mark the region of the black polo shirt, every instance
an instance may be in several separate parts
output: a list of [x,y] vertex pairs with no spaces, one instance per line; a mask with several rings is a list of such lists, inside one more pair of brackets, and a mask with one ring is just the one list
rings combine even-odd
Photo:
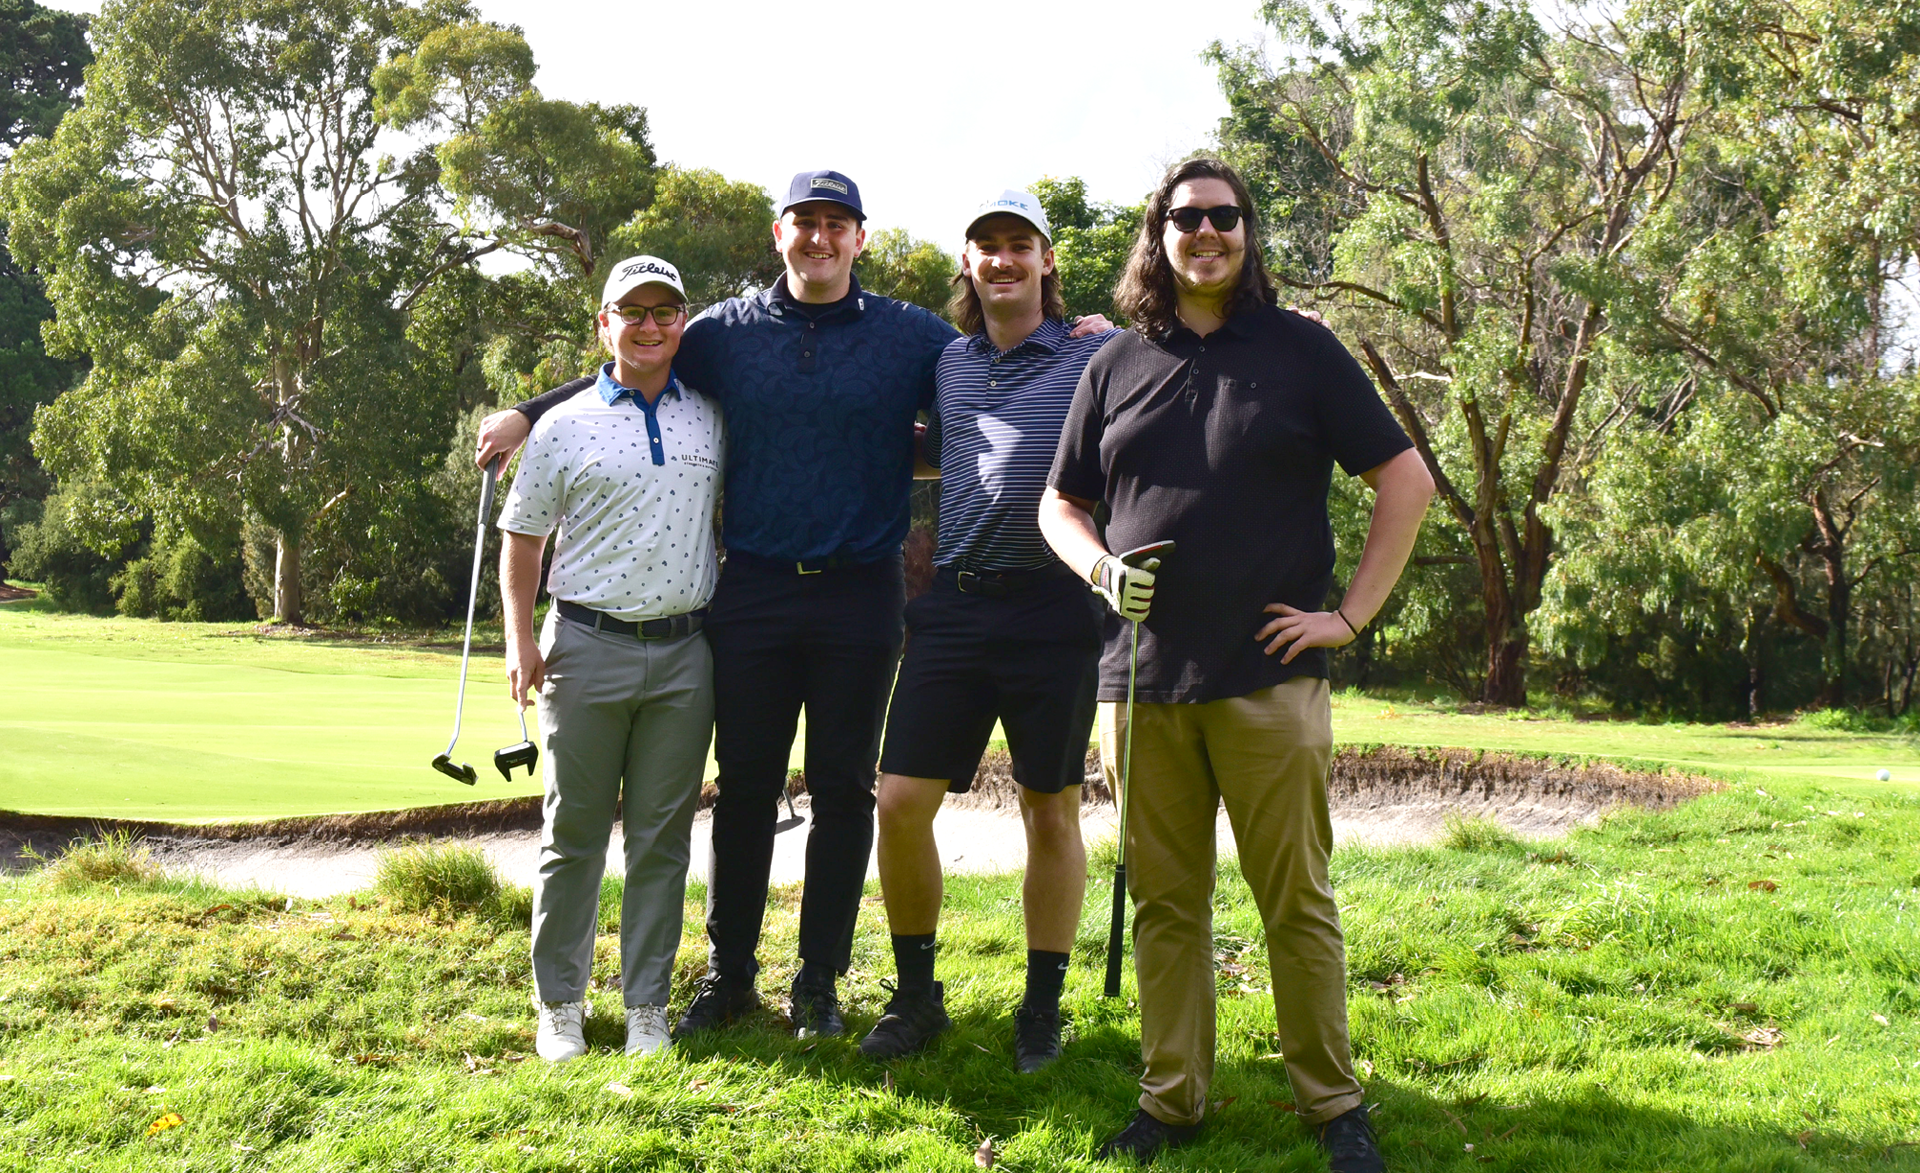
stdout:
[[[1336,557],[1326,501],[1335,460],[1351,476],[1379,466],[1412,445],[1360,366],[1330,331],[1295,314],[1266,305],[1241,312],[1204,339],[1182,326],[1158,341],[1131,330],[1118,334],[1092,359],[1077,387],[1048,483],[1063,494],[1107,503],[1106,542],[1115,553],[1169,538],[1179,545],[1159,570],[1151,613],[1140,632],[1137,698],[1145,702],[1203,702],[1253,693],[1298,675],[1327,676],[1327,651],[1309,648],[1285,665],[1253,638],[1273,601],[1310,611],[1324,609]],[[1109,613],[1099,695],[1102,700],[1125,700],[1129,654],[1128,625]]]

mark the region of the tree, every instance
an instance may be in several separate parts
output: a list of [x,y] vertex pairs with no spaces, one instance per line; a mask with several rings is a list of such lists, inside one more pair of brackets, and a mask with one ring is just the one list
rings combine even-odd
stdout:
[[731,182],[716,171],[665,166],[659,172],[653,203],[622,226],[615,235],[622,253],[646,253],[666,258],[680,270],[693,312],[750,290],[767,288],[784,274],[783,264],[772,243],[771,226],[775,218],[768,194],[756,185]]
[[[425,362],[408,326],[422,299],[485,252],[508,248],[591,272],[593,233],[629,217],[648,177],[605,173],[651,163],[637,111],[557,110],[528,87],[532,61],[517,33],[479,22],[467,5],[441,0],[411,9],[395,0],[215,0],[192,8],[162,0],[138,0],[106,9],[95,25],[98,56],[84,101],[49,140],[23,146],[0,186],[20,257],[43,271],[58,315],[48,338],[61,353],[92,356],[87,382],[42,412],[35,438],[57,476],[101,476],[174,529],[211,528],[245,514],[273,532],[272,612],[289,623],[303,618],[302,543],[346,515],[357,524],[335,542],[364,541],[371,526],[420,494],[454,427],[457,374]],[[398,160],[384,152],[412,143]]]
[[[1546,31],[1523,2],[1382,0],[1356,18],[1300,0],[1273,0],[1265,10],[1278,32],[1310,53],[1275,68],[1251,51],[1212,51],[1231,107],[1220,137],[1236,157],[1265,156],[1260,175],[1270,194],[1306,202],[1331,246],[1330,263],[1279,275],[1359,336],[1361,353],[1438,482],[1440,505],[1467,536],[1478,575],[1486,652],[1481,699],[1506,706],[1525,703],[1529,627],[1555,548],[1545,509],[1597,451],[1620,405],[1591,402],[1588,392],[1621,273],[1635,264],[1638,228],[1670,195],[1679,146],[1700,113],[1686,11],[1636,7],[1617,21]],[[1301,186],[1324,177],[1331,195]],[[1289,223],[1282,207],[1269,209],[1270,222]]]
[[1061,290],[1069,317],[1100,313],[1117,322],[1122,322],[1113,307],[1112,294],[1124,269],[1143,214],[1143,205],[1126,206],[1088,201],[1084,179],[1075,176],[1062,179],[1043,177],[1029,188],[1042,204],[1054,233],[1053,242]]
[[902,229],[881,229],[870,234],[861,256],[856,260],[854,271],[864,289],[914,304],[944,316],[952,280],[959,272],[959,261],[931,242],[918,240]]
[[[80,364],[48,357],[41,339],[41,323],[53,315],[39,280],[19,267],[0,243],[0,565],[7,564],[16,504],[44,497],[50,483],[31,450],[31,422],[34,411],[73,381]],[[85,66],[93,59],[85,38],[86,16],[46,9],[29,0],[0,0],[0,68],[5,84],[0,91],[0,166],[4,164],[24,139],[49,136],[79,91]],[[5,225],[0,221],[0,242],[4,241]]]

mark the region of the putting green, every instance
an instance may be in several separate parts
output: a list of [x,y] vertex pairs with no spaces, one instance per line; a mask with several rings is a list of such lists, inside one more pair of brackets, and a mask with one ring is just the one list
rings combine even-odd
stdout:
[[[456,758],[473,763],[482,779],[471,789],[430,770],[429,761],[446,746],[459,661],[457,638],[437,643],[265,635],[251,625],[174,624],[53,614],[31,602],[0,604],[0,809],[37,813],[182,821],[263,818],[401,808],[540,793],[540,777],[503,782],[491,766],[492,750],[519,740],[519,730],[503,691],[499,653],[476,654],[467,695],[466,721]],[[1912,738],[1851,734],[1796,724],[1745,727],[1646,724],[1465,714],[1341,694],[1334,703],[1336,738],[1342,742],[1475,747],[1528,754],[1615,756],[1746,777],[1794,776],[1853,791],[1920,788],[1920,749]],[[1880,767],[1892,770],[1891,784],[1873,780]],[[804,728],[791,761],[801,765]],[[478,637],[498,643],[498,630]]]

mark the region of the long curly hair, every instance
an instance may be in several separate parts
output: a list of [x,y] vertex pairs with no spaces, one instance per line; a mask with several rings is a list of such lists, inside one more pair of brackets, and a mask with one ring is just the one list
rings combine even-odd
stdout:
[[1176,325],[1176,283],[1163,241],[1163,232],[1173,193],[1180,184],[1199,179],[1218,179],[1229,185],[1242,212],[1246,243],[1239,280],[1226,307],[1229,315],[1254,306],[1277,304],[1277,290],[1264,261],[1258,211],[1247,186],[1232,167],[1217,158],[1202,156],[1186,160],[1170,168],[1146,204],[1138,235],[1114,296],[1115,307],[1137,331],[1150,338],[1165,337]]

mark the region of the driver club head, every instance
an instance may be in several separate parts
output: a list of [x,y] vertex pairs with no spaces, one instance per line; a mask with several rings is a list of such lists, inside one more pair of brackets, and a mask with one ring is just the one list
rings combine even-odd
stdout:
[[443,753],[433,758],[432,765],[437,771],[471,786],[477,784],[477,773],[471,765],[463,763],[456,766],[452,761],[448,753]]
[[525,765],[528,776],[532,776],[539,756],[537,747],[529,740],[497,750],[494,756],[494,763],[504,778],[510,781],[512,777],[512,770],[517,766]]

